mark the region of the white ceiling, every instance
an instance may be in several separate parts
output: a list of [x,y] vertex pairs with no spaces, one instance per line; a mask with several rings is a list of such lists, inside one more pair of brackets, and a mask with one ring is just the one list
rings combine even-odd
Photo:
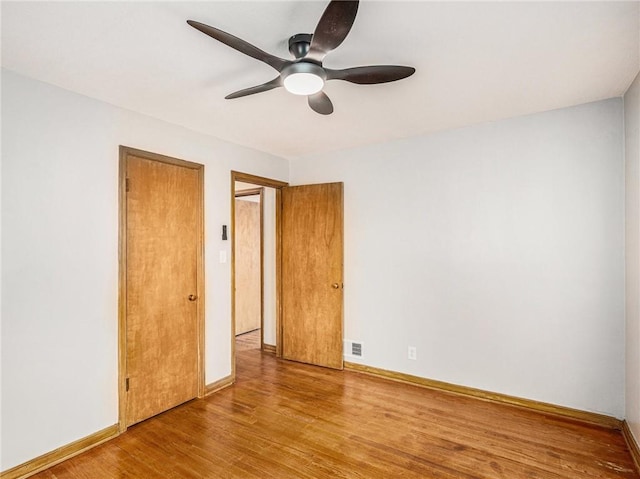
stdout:
[[328,2],[289,1],[229,2],[2,2],[2,67],[98,99],[221,138],[287,158],[369,144],[604,99],[622,95],[640,68],[640,2],[424,2],[362,1],[354,27],[342,45],[327,56],[325,66],[337,68],[374,64],[412,65],[418,70],[412,77],[395,83],[363,86],[339,81],[328,82],[324,89],[334,103],[335,113],[325,117],[310,111],[305,99],[279,89],[235,100],[224,100],[225,94],[270,80],[278,74],[270,67],[229,48],[186,25],[187,18],[212,25],[244,39],[270,53],[289,59],[287,40],[294,33],[311,33]]

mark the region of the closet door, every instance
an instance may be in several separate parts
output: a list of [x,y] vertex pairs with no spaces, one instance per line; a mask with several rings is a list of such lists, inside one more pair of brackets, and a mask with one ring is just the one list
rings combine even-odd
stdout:
[[126,380],[125,392],[126,398],[125,426],[139,422],[198,396],[199,391],[200,361],[199,299],[198,271],[201,254],[202,225],[201,170],[129,154],[126,158],[126,313],[125,318]]

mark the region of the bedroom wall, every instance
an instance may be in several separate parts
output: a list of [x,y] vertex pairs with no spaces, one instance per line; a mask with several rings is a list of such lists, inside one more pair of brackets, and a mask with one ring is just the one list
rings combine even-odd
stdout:
[[219,264],[219,250],[226,250],[230,256],[230,242],[220,240],[221,224],[230,224],[230,173],[231,169],[288,181],[288,161],[237,146],[2,70],[2,437],[0,470],[7,469],[118,422],[117,389],[118,194],[118,144],[205,164],[206,383],[211,383],[230,374],[230,263]]
[[[345,339],[363,342],[363,359],[346,358],[352,362],[623,418],[624,413],[624,180],[622,99],[615,99],[378,145],[299,158],[291,163],[290,184],[344,181],[345,209]],[[417,360],[407,359],[408,346],[417,347]]]
[[626,347],[626,403],[625,418],[638,443],[640,443],[640,75],[638,75],[624,96],[625,124],[625,162],[626,196]]
[[276,191],[274,188],[264,188],[263,223],[263,273],[264,277],[263,318],[264,325],[263,338],[265,344],[275,346],[276,342],[276,226],[275,221],[276,209],[275,205]]

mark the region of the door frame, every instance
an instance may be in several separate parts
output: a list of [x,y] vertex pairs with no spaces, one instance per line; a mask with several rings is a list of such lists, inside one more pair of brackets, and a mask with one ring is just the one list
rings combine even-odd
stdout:
[[[262,350],[264,346],[264,195],[264,187],[256,187],[258,188],[253,188],[234,192],[234,228],[235,226],[235,201],[239,198],[247,196],[259,196],[260,212],[259,224],[260,242],[259,246],[260,250],[259,269],[260,267],[260,349]],[[234,267],[234,282],[233,286],[235,291],[235,250],[232,259],[233,257]],[[235,233],[231,236],[235,249]],[[235,336],[235,328],[234,330],[234,338]],[[235,229],[231,232],[234,233]]]
[[197,255],[196,259],[197,305],[196,319],[197,323],[197,343],[198,347],[197,356],[198,397],[203,397],[205,388],[204,353],[205,344],[204,339],[205,324],[204,319],[205,298],[204,275],[204,165],[121,145],[119,145],[119,233],[118,237],[119,247],[118,314],[118,385],[119,407],[118,422],[119,432],[123,433],[127,429],[126,422],[127,393],[126,389],[127,367],[126,361],[127,353],[126,323],[127,315],[126,303],[127,281],[126,273],[127,261],[127,180],[126,176],[128,156],[133,156],[144,159],[196,170],[198,175],[198,205],[200,209],[198,216]]
[[[281,189],[290,185],[286,182],[232,170],[230,180],[231,225],[230,229],[231,247],[231,378],[234,382],[236,378],[236,359],[235,336],[236,321],[235,302],[236,297],[235,290],[235,195],[235,181],[252,184],[260,187],[267,187],[275,189],[275,218],[276,240],[276,282],[275,286],[276,296],[276,357],[282,357],[281,306],[281,236]],[[263,343],[262,337],[263,332],[261,332],[261,347]],[[263,261],[261,252],[261,262]]]

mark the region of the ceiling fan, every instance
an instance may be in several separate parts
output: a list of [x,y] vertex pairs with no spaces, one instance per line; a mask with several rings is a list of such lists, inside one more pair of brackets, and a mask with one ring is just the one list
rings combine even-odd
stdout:
[[396,81],[412,75],[415,71],[413,67],[389,65],[365,66],[336,70],[323,67],[323,61],[326,55],[342,43],[350,31],[355,20],[359,2],[335,0],[329,3],[319,21],[313,34],[297,34],[289,37],[289,50],[296,59],[286,60],[267,53],[243,40],[216,28],[191,20],[186,21],[189,25],[238,51],[269,65],[280,73],[277,77],[266,83],[237,91],[226,96],[227,100],[267,91],[275,88],[282,87],[294,94],[307,96],[309,105],[315,112],[325,115],[333,113],[333,105],[328,96],[322,91],[326,80],[342,80],[357,84],[375,84]]

